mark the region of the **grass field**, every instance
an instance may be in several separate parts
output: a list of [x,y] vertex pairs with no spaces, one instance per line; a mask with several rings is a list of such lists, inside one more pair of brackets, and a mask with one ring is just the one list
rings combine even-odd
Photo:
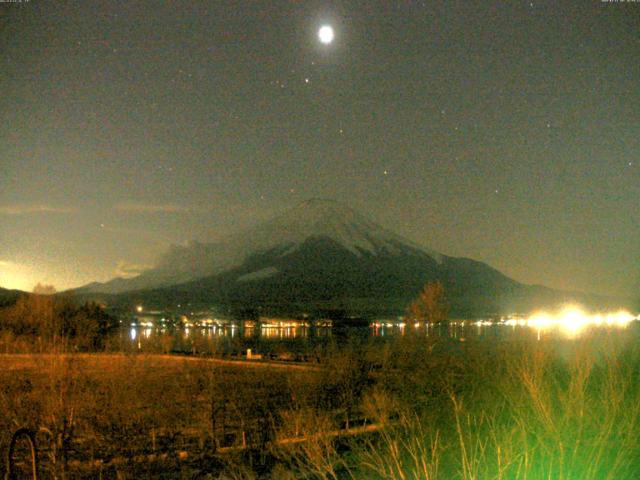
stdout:
[[0,449],[5,452],[12,432],[21,427],[42,428],[37,440],[43,449],[41,465],[44,476],[123,478],[281,478],[468,479],[636,479],[640,466],[640,353],[633,335],[622,336],[605,331],[570,342],[459,342],[448,339],[427,339],[410,335],[382,345],[365,343],[325,350],[319,368],[292,368],[256,363],[247,364],[164,355],[78,354],[74,355],[36,354],[0,356]]

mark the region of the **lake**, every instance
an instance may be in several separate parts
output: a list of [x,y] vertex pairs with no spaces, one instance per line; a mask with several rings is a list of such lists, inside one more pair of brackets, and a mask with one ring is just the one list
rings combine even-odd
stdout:
[[218,354],[240,356],[250,348],[254,354],[261,354],[282,359],[310,359],[316,352],[333,344],[337,346],[358,342],[384,343],[400,336],[411,334],[420,337],[445,339],[452,342],[481,341],[533,341],[537,342],[554,341],[570,342],[588,336],[607,336],[626,337],[633,341],[640,340],[640,319],[624,312],[606,315],[587,315],[582,312],[570,311],[554,316],[538,314],[527,318],[522,317],[506,318],[497,321],[479,320],[452,321],[448,324],[407,326],[403,321],[395,319],[373,320],[365,327],[315,326],[288,323],[283,326],[261,325],[251,322],[230,323],[225,325],[193,326],[186,328],[170,328],[135,325],[120,329],[115,340],[121,349],[128,351]]

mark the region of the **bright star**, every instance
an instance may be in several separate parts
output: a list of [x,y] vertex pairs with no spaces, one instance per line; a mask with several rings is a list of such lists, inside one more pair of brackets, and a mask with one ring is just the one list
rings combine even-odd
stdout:
[[318,37],[320,41],[324,44],[329,44],[333,41],[334,37],[334,32],[332,27],[328,25],[324,25],[319,29],[318,33]]

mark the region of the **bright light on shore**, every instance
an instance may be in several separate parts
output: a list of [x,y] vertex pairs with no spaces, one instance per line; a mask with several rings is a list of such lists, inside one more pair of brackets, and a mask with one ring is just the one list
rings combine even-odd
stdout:
[[633,321],[640,319],[629,312],[624,310],[611,313],[604,313],[591,314],[576,306],[568,306],[558,312],[553,314],[545,312],[536,312],[527,318],[521,319],[509,319],[505,323],[512,326],[526,326],[540,330],[544,330],[555,327],[559,328],[566,334],[572,337],[577,335],[585,329],[591,326],[599,326],[625,328]]

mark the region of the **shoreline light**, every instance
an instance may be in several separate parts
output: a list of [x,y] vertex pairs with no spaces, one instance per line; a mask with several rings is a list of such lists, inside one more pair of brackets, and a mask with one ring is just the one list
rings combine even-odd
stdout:
[[633,320],[640,320],[640,316],[635,316],[625,310],[621,310],[610,313],[601,313],[591,314],[576,306],[568,306],[556,313],[536,312],[527,318],[519,319],[509,319],[504,322],[505,325],[514,326],[525,326],[539,330],[546,330],[552,328],[558,328],[569,336],[575,336],[585,329],[591,326],[626,328]]

